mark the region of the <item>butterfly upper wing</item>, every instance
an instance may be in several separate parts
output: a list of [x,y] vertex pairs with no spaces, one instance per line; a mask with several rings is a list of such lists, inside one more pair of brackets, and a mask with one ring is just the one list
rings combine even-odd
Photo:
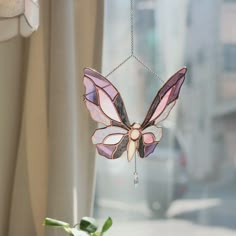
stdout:
[[181,87],[185,79],[185,75],[187,71],[187,68],[182,68],[173,75],[162,87],[158,92],[152,103],[144,120],[141,126],[143,130],[142,137],[139,141],[139,146],[138,150],[140,157],[146,157],[153,152],[156,146],[159,142],[162,136],[162,128],[156,126],[159,122],[165,119],[169,114],[171,110],[174,106],[178,98]]
[[99,73],[89,68],[84,68],[84,83],[86,91],[84,97],[86,104],[91,116],[94,120],[107,126],[101,129],[97,129],[93,135],[92,140],[94,144],[95,144],[99,154],[107,158],[111,159],[115,159],[121,156],[126,149],[129,140],[128,133],[128,129],[130,128],[130,124],[124,104],[120,94],[111,82],[109,81]]
[[185,79],[185,75],[187,71],[187,69],[186,68],[182,68],[173,75],[162,87],[158,92],[152,103],[144,120],[141,126],[144,129],[151,125],[156,124],[167,117],[169,113],[175,104],[176,100],[178,99],[180,90],[183,83]]
[[113,84],[104,77],[99,73],[89,68],[84,68],[84,83],[86,91],[84,96],[87,107],[90,113],[92,118],[96,121],[104,124],[107,126],[111,125],[116,126],[122,127],[127,129],[130,127],[130,123],[128,117],[124,104],[120,94]]

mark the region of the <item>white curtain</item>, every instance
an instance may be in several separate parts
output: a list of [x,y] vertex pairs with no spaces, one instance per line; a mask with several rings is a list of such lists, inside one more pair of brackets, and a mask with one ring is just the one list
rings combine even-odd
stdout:
[[[20,236],[45,235],[45,229],[42,225],[43,220],[46,216],[53,217],[72,223],[78,222],[81,217],[91,213],[93,198],[93,188],[95,156],[90,137],[95,126],[87,113],[83,100],[83,93],[84,89],[82,79],[83,68],[87,66],[100,70],[101,64],[103,12],[103,2],[98,0],[41,0],[40,5],[40,29],[28,39],[16,38],[0,44],[0,136],[0,236]],[[46,235],[63,235],[65,234],[47,229]]]

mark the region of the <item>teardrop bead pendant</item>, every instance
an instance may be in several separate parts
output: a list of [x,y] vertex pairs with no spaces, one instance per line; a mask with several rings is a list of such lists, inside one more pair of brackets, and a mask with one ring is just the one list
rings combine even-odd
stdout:
[[135,188],[137,188],[139,183],[138,173],[136,172],[134,172],[134,184]]

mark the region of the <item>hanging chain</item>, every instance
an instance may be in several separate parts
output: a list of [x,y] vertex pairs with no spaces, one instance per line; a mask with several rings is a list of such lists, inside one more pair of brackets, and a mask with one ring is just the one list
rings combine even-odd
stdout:
[[137,56],[133,55],[133,56],[137,62],[138,62],[148,71],[154,75],[156,75],[154,76],[158,79],[163,83],[164,83],[166,82],[162,80],[156,72],[155,72],[147,65],[139,58]]
[[162,82],[164,83],[164,81],[160,78],[156,72],[155,72],[148,66],[138,57],[134,54],[134,0],[130,0],[130,49],[131,55],[129,56],[119,64],[110,72],[105,76],[108,77],[121,67],[128,61],[132,58],[133,58],[147,70],[153,74]]
[[130,0],[130,32],[131,42],[130,40],[131,46],[130,44],[131,52],[131,56],[135,55],[134,54],[134,0]]
[[112,74],[124,64],[133,56],[131,55],[128,57],[118,65],[110,72],[105,76],[108,77]]

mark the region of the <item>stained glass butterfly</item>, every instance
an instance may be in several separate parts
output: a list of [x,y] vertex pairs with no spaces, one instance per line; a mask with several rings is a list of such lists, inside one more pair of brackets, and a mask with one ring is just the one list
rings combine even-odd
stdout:
[[185,75],[188,69],[183,68],[178,71],[164,84],[155,97],[151,105],[143,122],[130,124],[124,103],[119,92],[112,83],[98,72],[89,68],[84,68],[84,80],[85,90],[84,100],[92,118],[96,121],[105,125],[105,127],[103,128],[96,129],[92,137],[92,141],[95,145],[99,154],[109,159],[118,159],[126,150],[128,161],[131,161],[136,151],[138,152],[140,157],[143,158],[149,156],[154,151],[162,136],[162,128],[157,126],[162,121],[166,119],[178,99],[181,87],[185,79]]

